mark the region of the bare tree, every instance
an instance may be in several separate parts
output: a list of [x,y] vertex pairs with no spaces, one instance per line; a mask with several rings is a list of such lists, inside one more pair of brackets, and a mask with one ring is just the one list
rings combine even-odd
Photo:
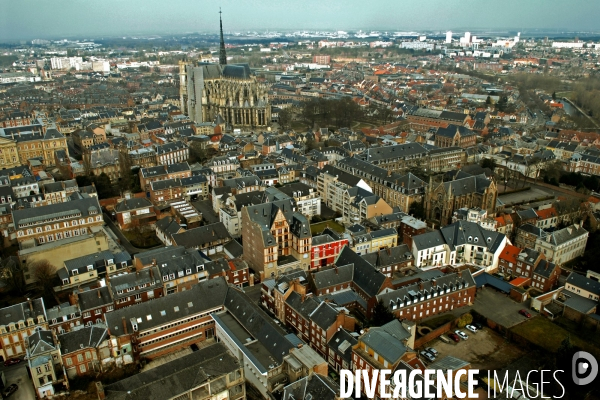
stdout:
[[12,257],[10,257],[5,259],[0,262],[0,279],[8,285],[12,289],[21,294],[23,293],[26,285],[25,282],[22,269],[19,262]]
[[49,262],[50,261],[44,259],[32,263],[31,270],[32,268],[33,275],[39,286],[43,291],[44,295],[50,297],[54,297],[53,282],[54,277],[56,273],[56,267]]

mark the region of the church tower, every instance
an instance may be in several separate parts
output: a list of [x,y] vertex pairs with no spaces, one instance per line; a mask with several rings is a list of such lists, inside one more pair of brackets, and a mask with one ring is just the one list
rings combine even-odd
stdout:
[[227,64],[227,60],[225,46],[223,34],[222,21],[221,15],[222,13],[223,12],[219,11],[220,17],[220,46],[219,63],[222,67],[223,66]]

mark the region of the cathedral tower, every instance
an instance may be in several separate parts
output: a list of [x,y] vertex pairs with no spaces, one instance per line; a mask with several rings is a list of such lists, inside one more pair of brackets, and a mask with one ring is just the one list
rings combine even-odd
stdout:
[[220,46],[219,63],[222,67],[223,66],[227,64],[227,60],[225,46],[223,34],[222,21],[221,15],[222,13],[223,12],[219,11],[220,17]]

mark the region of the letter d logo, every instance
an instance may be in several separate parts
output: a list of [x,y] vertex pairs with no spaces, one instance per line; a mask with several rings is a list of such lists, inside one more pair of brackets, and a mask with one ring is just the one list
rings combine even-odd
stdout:
[[572,359],[572,377],[575,384],[580,385],[586,385],[594,381],[594,380],[598,374],[598,363],[596,359],[589,353],[582,351],[580,351],[575,353]]

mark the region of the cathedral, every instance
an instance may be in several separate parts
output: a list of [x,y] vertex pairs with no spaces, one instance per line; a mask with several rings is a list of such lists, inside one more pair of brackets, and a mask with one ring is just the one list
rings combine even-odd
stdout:
[[494,216],[496,211],[497,191],[496,184],[493,179],[486,177],[485,174],[475,175],[460,172],[453,181],[449,181],[434,185],[431,179],[426,195],[425,208],[427,220],[436,221],[443,226],[451,223],[454,212],[461,208],[473,208],[478,207],[488,212],[488,216]]
[[224,122],[228,128],[244,128],[265,127],[269,125],[271,120],[271,108],[268,98],[268,85],[257,81],[248,64],[235,64],[227,65],[227,60],[222,27],[222,20],[220,20],[220,43],[219,64],[199,62],[180,62],[180,93],[181,109],[195,122]]

